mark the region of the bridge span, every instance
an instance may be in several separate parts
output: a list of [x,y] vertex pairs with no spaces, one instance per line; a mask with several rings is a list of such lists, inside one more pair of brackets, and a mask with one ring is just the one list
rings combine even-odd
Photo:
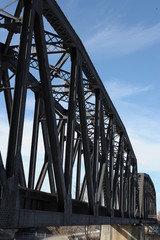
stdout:
[[[111,224],[129,224],[156,223],[156,195],[154,185],[149,175],[137,171],[137,160],[125,128],[100,78],[81,41],[59,7],[55,0],[19,0],[13,16],[2,10],[0,16],[1,37],[0,52],[0,119],[4,122],[0,126],[1,139],[6,128],[5,137],[0,146],[0,198],[0,228],[15,228],[72,225]],[[7,30],[6,39],[3,35],[3,29]]]

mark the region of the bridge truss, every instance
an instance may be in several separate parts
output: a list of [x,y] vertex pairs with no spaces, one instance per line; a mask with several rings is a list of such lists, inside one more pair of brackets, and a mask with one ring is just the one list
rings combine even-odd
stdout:
[[7,35],[4,41],[0,45],[0,120],[4,122],[0,127],[0,135],[3,136],[3,131],[7,128],[5,138],[1,142],[0,149],[3,153],[0,156],[0,228],[38,227],[43,226],[105,224],[126,224],[146,222],[152,222],[156,211],[156,198],[154,186],[148,174],[137,174],[137,160],[125,128],[88,55],[81,41],[54,0],[20,0],[17,5],[14,16],[2,11],[0,17],[0,27],[7,31]]

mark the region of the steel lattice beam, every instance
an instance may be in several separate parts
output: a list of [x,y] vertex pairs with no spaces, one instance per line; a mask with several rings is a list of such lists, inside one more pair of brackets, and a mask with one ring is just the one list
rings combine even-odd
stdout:
[[[27,0],[23,2],[19,0],[13,17],[0,14],[0,27],[8,30],[8,34],[5,42],[0,44],[0,103],[5,124],[8,122],[9,133],[6,134],[5,148],[9,150],[5,153],[2,146],[0,145],[0,190],[0,228],[38,227],[42,226],[55,225],[124,224],[136,224],[144,222],[155,222],[156,202],[154,186],[148,174],[137,174],[137,160],[125,128],[88,55],[81,41],[55,1],[51,0]],[[22,147],[29,134],[30,140],[25,153]],[[32,127],[25,132],[25,128],[28,118],[31,119]],[[26,106],[31,101],[31,110]],[[11,43],[14,36],[16,43]]]

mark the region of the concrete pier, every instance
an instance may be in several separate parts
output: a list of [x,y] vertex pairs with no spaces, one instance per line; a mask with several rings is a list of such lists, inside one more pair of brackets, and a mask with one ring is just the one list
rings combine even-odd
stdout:
[[142,225],[102,225],[101,228],[101,236],[100,240],[135,240],[145,240],[145,235],[144,226]]

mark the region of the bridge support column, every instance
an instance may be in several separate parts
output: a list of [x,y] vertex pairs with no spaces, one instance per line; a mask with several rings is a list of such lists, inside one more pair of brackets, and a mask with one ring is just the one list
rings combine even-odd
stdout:
[[142,239],[140,240],[145,240],[145,236],[144,225],[102,225],[101,228],[101,236],[100,240],[117,240],[115,239],[122,240],[137,240]]

